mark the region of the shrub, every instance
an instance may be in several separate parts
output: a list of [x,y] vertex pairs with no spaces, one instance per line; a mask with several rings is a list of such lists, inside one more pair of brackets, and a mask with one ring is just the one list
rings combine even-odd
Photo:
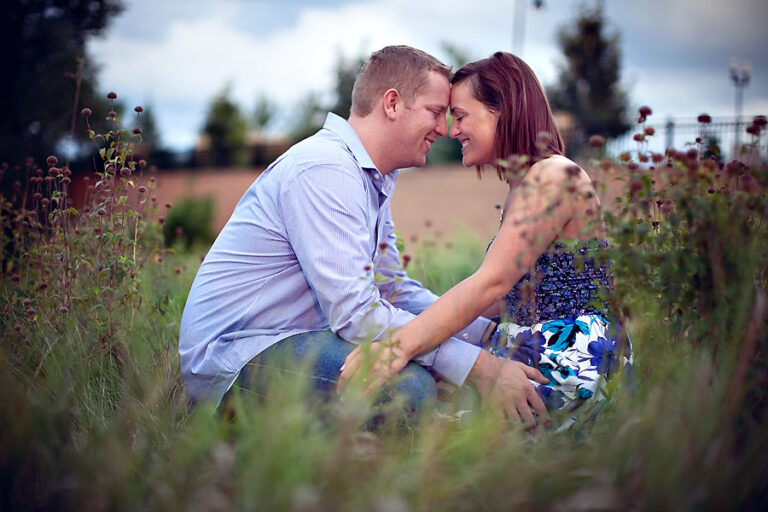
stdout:
[[188,251],[194,244],[207,245],[213,242],[214,238],[212,223],[214,211],[214,201],[212,197],[200,198],[188,197],[174,203],[168,212],[163,228],[163,234],[166,246],[171,247],[175,241],[183,241],[184,247]]

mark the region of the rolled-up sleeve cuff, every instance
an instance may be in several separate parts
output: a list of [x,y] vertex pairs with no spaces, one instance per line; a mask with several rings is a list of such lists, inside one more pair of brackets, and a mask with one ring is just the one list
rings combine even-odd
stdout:
[[445,379],[457,386],[462,386],[474,365],[482,348],[459,340],[454,338],[449,338],[437,348],[432,365],[432,369]]
[[480,346],[483,335],[488,328],[491,321],[484,317],[478,317],[475,321],[454,336],[456,339]]

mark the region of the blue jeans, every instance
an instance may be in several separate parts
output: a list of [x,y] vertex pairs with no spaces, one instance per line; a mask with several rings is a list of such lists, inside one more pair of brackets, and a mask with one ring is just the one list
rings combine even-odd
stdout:
[[[327,400],[335,396],[335,390],[342,365],[347,355],[357,346],[342,339],[330,331],[316,331],[295,335],[280,341],[257,356],[246,365],[234,386],[264,395],[267,391],[271,376],[293,372],[298,368],[307,368],[310,364],[306,377],[310,379],[312,387],[319,397]],[[432,407],[437,397],[437,386],[431,373],[416,363],[410,362],[393,382],[385,386],[377,402],[387,402],[395,396],[403,402],[407,416],[417,415],[423,410]]]

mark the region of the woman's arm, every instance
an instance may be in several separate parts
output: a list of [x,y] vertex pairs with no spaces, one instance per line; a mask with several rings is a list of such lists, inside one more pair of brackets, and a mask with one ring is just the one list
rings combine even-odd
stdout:
[[[499,232],[477,271],[448,291],[413,320],[395,332],[385,344],[389,355],[374,358],[370,387],[382,383],[398,372],[416,355],[432,349],[467,325],[505,295],[528,270],[558,235],[582,202],[583,194],[593,189],[585,172],[563,157],[540,162],[532,167],[523,181],[513,192],[512,199]],[[360,367],[360,347],[346,359],[339,386],[351,379]]]

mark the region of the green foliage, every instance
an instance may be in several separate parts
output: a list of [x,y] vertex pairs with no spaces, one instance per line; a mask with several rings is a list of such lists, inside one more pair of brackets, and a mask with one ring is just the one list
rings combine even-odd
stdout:
[[[96,96],[96,70],[85,56],[86,39],[102,33],[112,18],[123,9],[120,0],[105,0],[97,2],[89,0],[4,0],[0,17],[0,67],[6,79],[0,80],[0,161],[19,162],[30,156],[42,160],[61,138],[70,132],[72,122],[81,105],[86,104],[101,110],[105,103]],[[73,103],[79,94],[79,101],[73,112]]]
[[[436,412],[407,428],[387,424],[374,434],[361,428],[373,407],[358,391],[324,404],[307,396],[301,368],[271,383],[276,391],[264,397],[236,393],[220,412],[205,404],[189,409],[181,382],[177,349],[179,321],[201,255],[164,251],[152,215],[151,185],[140,195],[125,193],[141,180],[142,165],[131,159],[135,139],[116,129],[94,137],[105,159],[84,208],[71,209],[65,172],[51,159],[47,180],[19,184],[18,198],[2,197],[3,242],[11,247],[0,275],[0,388],[0,506],[4,510],[48,509],[171,510],[182,509],[413,510],[616,509],[765,509],[768,474],[761,447],[768,445],[768,327],[766,320],[768,177],[764,165],[717,164],[688,153],[672,153],[654,169],[600,166],[596,180],[625,179],[625,192],[606,217],[615,282],[614,305],[625,317],[635,350],[634,379],[613,378],[603,408],[578,413],[578,422],[567,432],[531,433],[503,422],[467,389],[444,399]],[[408,271],[441,293],[476,269],[482,259],[486,243],[463,230],[450,240],[435,236],[413,250]],[[43,176],[31,162],[24,170],[27,180]]]
[[246,134],[247,122],[238,105],[230,99],[231,89],[228,85],[222,92],[213,99],[209,107],[202,132],[207,135],[210,143],[210,160],[212,165],[221,166],[226,166],[243,163],[245,156],[243,152],[246,140]]
[[557,84],[546,91],[553,110],[563,110],[572,114],[581,128],[581,133],[566,134],[569,154],[578,154],[583,150],[590,135],[598,134],[607,137],[616,137],[625,133],[630,128],[627,119],[627,94],[620,86],[621,74],[621,55],[619,45],[619,35],[605,35],[606,20],[603,13],[602,2],[591,8],[580,7],[579,15],[574,23],[562,27],[559,33],[559,42],[565,58],[565,63],[561,65]]
[[168,214],[163,227],[163,233],[166,246],[170,247],[177,241],[183,241],[185,249],[189,250],[194,244],[205,245],[210,245],[214,239],[212,224],[214,211],[214,201],[212,197],[200,198],[188,197],[174,203]]

